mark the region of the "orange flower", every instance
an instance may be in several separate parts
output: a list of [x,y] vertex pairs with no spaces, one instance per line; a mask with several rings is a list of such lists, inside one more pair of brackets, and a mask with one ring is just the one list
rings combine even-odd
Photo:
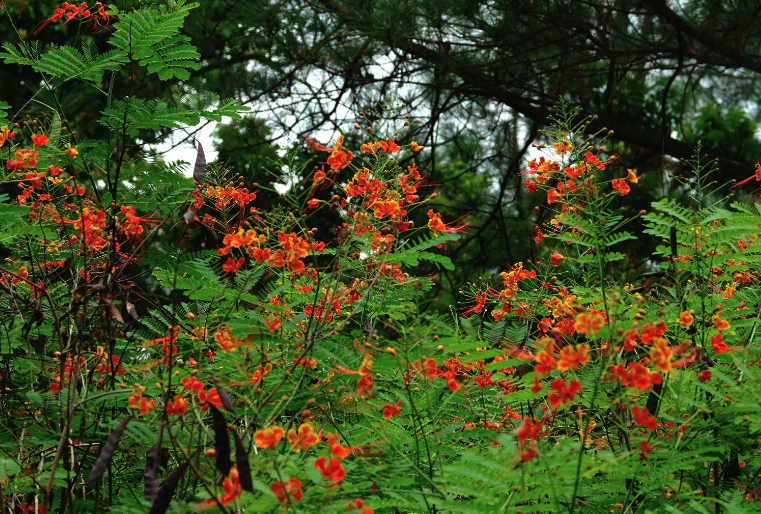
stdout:
[[711,335],[711,344],[716,354],[719,355],[730,351],[728,346],[724,343],[721,334]]
[[319,470],[323,478],[330,481],[335,485],[340,484],[344,477],[346,472],[344,468],[341,465],[339,460],[331,457],[329,462],[326,466],[326,458],[322,455],[314,462],[314,467]]
[[42,134],[36,134],[31,136],[31,138],[33,142],[36,147],[41,147],[46,145],[49,140],[48,137]]
[[222,407],[222,401],[218,394],[216,389],[211,389],[208,393],[201,391],[198,395],[199,402],[202,410],[204,413],[207,409],[207,404],[211,404],[218,408]]
[[351,449],[343,447],[338,441],[340,437],[338,434],[331,434],[333,433],[327,435],[328,443],[329,448],[331,453],[340,459],[346,458],[351,452]]
[[550,373],[556,366],[556,362],[554,358],[546,351],[542,349],[535,357],[535,359],[539,364],[536,365],[534,370],[537,374],[542,375],[546,375]]
[[275,316],[274,318],[270,317],[264,319],[266,325],[271,332],[275,332],[281,328],[282,326],[281,320],[279,316]]
[[257,261],[267,261],[272,257],[272,253],[270,249],[253,249],[253,258]]
[[143,414],[147,414],[153,411],[156,405],[155,400],[151,399],[150,400],[143,398],[140,401],[139,409],[139,413]]
[[534,394],[538,394],[544,387],[541,382],[540,382],[536,376],[534,376],[533,379],[534,384],[531,388],[531,389]]
[[223,483],[223,488],[224,492],[221,500],[224,506],[236,500],[241,497],[242,492],[237,465],[236,465],[230,470],[229,477],[226,477]]
[[551,263],[556,266],[560,266],[564,260],[564,256],[561,254],[556,252],[551,255],[550,258]]
[[562,199],[562,194],[558,192],[558,190],[554,188],[553,188],[548,191],[547,198],[547,203],[550,204],[561,201]]
[[731,327],[728,321],[722,319],[719,314],[717,314],[712,317],[712,320],[715,328],[720,332],[721,332]]
[[379,142],[376,142],[372,143],[366,143],[361,145],[360,149],[362,153],[370,153],[374,154],[379,150],[381,146]]
[[562,155],[568,153],[572,151],[574,147],[567,141],[563,141],[554,144],[553,146],[555,150],[558,155]]
[[411,149],[413,152],[417,152],[422,150],[424,147],[419,145],[417,142],[413,141],[411,144]]
[[553,408],[557,408],[562,404],[568,403],[573,401],[577,393],[582,391],[582,385],[576,380],[571,380],[567,386],[563,379],[558,378],[552,381],[551,388],[552,392],[548,396],[548,401]]
[[128,403],[130,409],[136,410],[140,408],[140,403],[143,398],[142,394],[146,387],[141,386],[137,386],[137,390],[130,397]]
[[188,403],[188,399],[184,399],[179,395],[174,395],[174,401],[167,403],[167,415],[169,416],[176,415],[181,416],[185,414],[187,409]]
[[374,209],[374,214],[375,218],[382,218],[385,216],[394,216],[399,214],[400,210],[399,203],[390,199],[389,201],[378,201],[373,205]]
[[78,153],[77,147],[72,148],[71,143],[68,144],[68,149],[66,153],[72,158],[77,158],[75,157],[79,154]]
[[589,360],[589,344],[584,344],[582,345],[577,345],[575,350],[569,346],[564,347],[561,351],[558,359],[557,368],[562,371],[565,371],[571,368],[578,370],[579,365],[585,365]]
[[272,484],[270,489],[276,496],[280,504],[283,504],[287,499],[289,497],[293,498],[297,503],[301,501],[303,497],[302,484],[300,480],[294,477],[291,477],[288,482],[277,481]]
[[327,160],[327,164],[329,164],[332,169],[342,169],[346,168],[349,164],[353,157],[352,152],[345,152],[341,150],[334,150],[330,156]]
[[614,179],[612,182],[612,188],[619,192],[622,197],[630,192],[630,188],[628,184],[625,179]]
[[399,151],[400,147],[391,139],[389,139],[388,143],[381,141],[379,143],[380,147],[387,153],[395,153]]
[[628,182],[633,183],[638,183],[638,178],[635,173],[633,169],[627,169],[627,178]]
[[686,327],[692,325],[693,321],[694,323],[694,318],[690,313],[686,312],[682,312],[679,317],[677,321],[679,324]]
[[15,138],[15,134],[12,129],[10,129],[6,126],[2,126],[0,129],[0,148],[4,145],[6,141],[13,141]]
[[203,391],[204,387],[203,383],[198,380],[194,377],[188,378],[183,378],[180,383],[189,391],[198,393]]
[[243,266],[246,260],[242,257],[236,260],[232,258],[228,258],[226,262],[224,263],[223,267],[223,271],[231,273],[235,273],[239,271]]
[[388,404],[382,408],[383,415],[386,420],[390,419],[392,417],[396,417],[401,414],[401,410],[400,406],[402,401],[400,400],[395,404]]
[[288,430],[288,441],[292,444],[294,451],[299,452],[303,449],[305,450],[310,446],[318,444],[320,440],[318,435],[313,430],[311,425],[307,423],[300,425],[298,432],[292,429]]
[[653,345],[650,350],[650,355],[653,365],[661,371],[665,373],[671,369],[672,365],[671,361],[673,356],[673,351],[669,345],[667,339],[659,337],[653,338]]
[[273,425],[262,430],[257,431],[254,436],[255,444],[259,447],[265,449],[270,449],[276,446],[285,434],[283,429],[277,425]]
[[603,325],[603,318],[599,315],[595,313],[590,314],[584,313],[580,313],[577,317],[574,327],[576,331],[587,336],[598,333]]

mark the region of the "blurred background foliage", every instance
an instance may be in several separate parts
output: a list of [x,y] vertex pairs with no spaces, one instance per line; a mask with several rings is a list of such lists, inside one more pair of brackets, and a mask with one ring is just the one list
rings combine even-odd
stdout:
[[[231,97],[253,109],[245,119],[217,126],[214,134],[219,160],[240,174],[239,180],[258,193],[257,204],[264,209],[278,202],[279,194],[266,170],[274,167],[283,147],[300,147],[300,163],[325,159],[302,143],[302,136],[311,135],[326,145],[341,133],[347,136],[346,148],[357,150],[368,137],[361,131],[380,116],[392,118],[389,131],[373,131],[379,137],[395,137],[404,144],[414,140],[427,148],[413,158],[437,194],[434,205],[449,221],[466,215],[468,232],[451,254],[457,272],[422,270],[442,274],[435,299],[443,307],[454,302],[458,291],[478,277],[494,276],[514,262],[534,260],[533,231],[553,217],[542,195],[527,196],[520,173],[543,140],[541,130],[559,96],[597,116],[588,131],[614,130],[607,149],[619,157],[608,170],[613,179],[633,167],[643,178],[619,206],[632,215],[666,194],[690,194],[672,178],[685,172],[679,160],[691,157],[699,140],[710,158],[718,158],[720,183],[748,178],[759,158],[759,81],[761,69],[761,4],[754,0],[687,0],[677,3],[664,0],[468,0],[404,1],[314,0],[203,0],[191,13],[184,30],[201,53],[201,68],[187,81],[164,83],[138,73],[113,81],[118,93],[147,98],[186,93]],[[68,126],[85,139],[99,133],[98,119],[105,106],[107,83],[97,88],[71,81],[58,94]],[[29,66],[0,66],[0,97],[21,115],[40,116],[52,102]],[[4,2],[0,30],[5,42],[22,39],[35,48],[35,27],[54,12],[54,1]],[[106,38],[73,24],[50,24],[39,37],[58,43]],[[154,144],[167,138],[167,133],[145,132],[129,145],[130,157],[152,164],[162,159]],[[648,245],[633,240],[621,277],[628,280],[649,269],[649,256],[637,252]],[[178,146],[193,140],[194,128],[173,137]],[[339,190],[335,187],[317,190],[316,196],[327,200]],[[427,222],[423,211],[412,214],[416,224]],[[117,1],[119,9],[134,7],[137,1]],[[325,228],[333,222],[329,209],[325,208]],[[345,169],[337,184],[351,177]],[[410,119],[420,119],[395,134]]]

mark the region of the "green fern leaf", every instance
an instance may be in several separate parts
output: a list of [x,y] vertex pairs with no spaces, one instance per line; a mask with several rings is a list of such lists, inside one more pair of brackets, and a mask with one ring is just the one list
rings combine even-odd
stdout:
[[76,78],[94,82],[101,82],[105,70],[118,71],[124,63],[129,62],[126,53],[117,50],[113,50],[102,55],[91,61],[80,51],[72,47],[66,46],[44,53],[34,65],[35,71],[46,73],[60,78],[65,81]]

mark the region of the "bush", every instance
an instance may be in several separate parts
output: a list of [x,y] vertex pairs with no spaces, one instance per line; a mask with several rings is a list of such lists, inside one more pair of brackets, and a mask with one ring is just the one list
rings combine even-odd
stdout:
[[[468,308],[442,315],[424,307],[434,277],[414,274],[421,260],[451,270],[446,253],[467,228],[463,222],[444,222],[423,193],[424,173],[405,161],[424,148],[406,138],[391,109],[365,133],[367,143],[350,152],[339,136],[327,147],[307,137],[307,146],[318,153],[317,167],[296,148],[270,167],[271,185],[247,184],[220,163],[208,164],[199,143],[191,181],[180,163],[149,162],[130,150],[141,134],[239,115],[245,108],[213,97],[174,97],[174,103],[116,95],[102,82],[107,71],[112,83],[142,70],[163,80],[186,78],[199,56],[179,30],[191,4],[176,1],[126,12],[65,6],[58,18],[109,28],[111,50],[99,55],[94,45],[45,49],[6,46],[5,62],[34,66],[52,98],[72,79],[106,90],[109,107],[102,112],[103,140],[80,140],[57,108],[47,107],[40,119],[10,117],[10,105],[1,103],[2,184],[20,188],[0,202],[4,262],[0,269],[3,339],[1,501],[12,512],[199,512],[345,512],[354,513],[602,511],[620,512],[756,511],[760,465],[756,460],[761,424],[756,336],[761,300],[754,263],[761,260],[761,209],[717,196],[710,167],[696,157],[684,185],[693,192],[687,205],[663,199],[641,214],[648,234],[662,238],[638,284],[617,283],[618,244],[634,238],[616,202],[637,186],[637,173],[611,178],[605,137],[585,135],[585,119],[561,101],[542,157],[528,162],[526,188],[545,195],[555,218],[532,234],[547,256],[534,262],[512,264],[496,279],[479,280],[466,293]],[[272,206],[257,207],[258,192],[275,193],[275,181],[287,189]],[[338,217],[334,233],[321,239],[314,224]],[[427,212],[428,225],[416,227],[409,217],[417,208]],[[316,192],[327,188],[340,192],[328,200]]]

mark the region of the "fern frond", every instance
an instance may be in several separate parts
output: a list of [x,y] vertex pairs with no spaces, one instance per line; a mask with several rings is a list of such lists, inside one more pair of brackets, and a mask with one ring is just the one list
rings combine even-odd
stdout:
[[75,48],[67,46],[45,52],[34,65],[35,71],[46,73],[66,81],[77,78],[88,81],[101,82],[105,70],[118,71],[128,60],[126,53],[118,50],[113,50],[95,58],[92,47],[88,49],[87,53],[83,53]]

